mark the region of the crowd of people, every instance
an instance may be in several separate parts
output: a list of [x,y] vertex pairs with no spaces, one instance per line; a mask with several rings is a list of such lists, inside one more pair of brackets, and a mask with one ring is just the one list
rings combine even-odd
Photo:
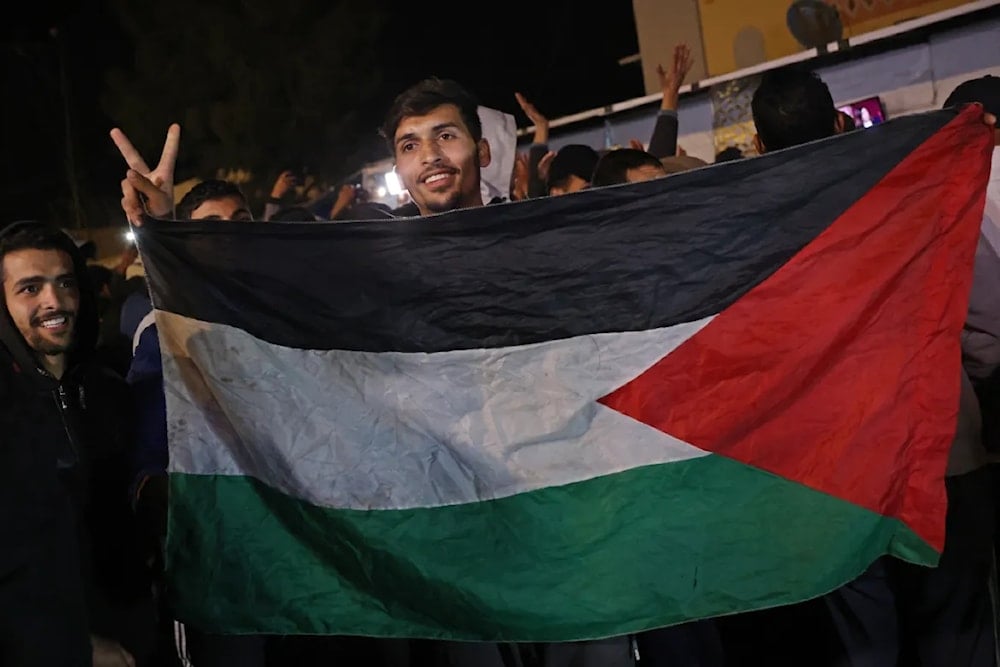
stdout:
[[[378,665],[703,666],[793,664],[861,666],[919,665],[976,667],[996,664],[994,521],[995,488],[986,450],[996,436],[981,417],[995,409],[1000,355],[1000,267],[989,252],[978,253],[970,309],[958,433],[946,482],[949,501],[945,550],[937,568],[924,568],[887,558],[875,562],[862,576],[819,600],[790,607],[698,621],[623,637],[578,642],[518,644],[340,637],[217,635],[190,626],[172,612],[164,562],[168,497],[168,436],[160,347],[148,292],[125,279],[123,267],[106,273],[90,268],[74,242],[56,227],[24,220],[7,226],[0,235],[6,317],[0,319],[0,381],[4,443],[0,450],[0,532],[0,664],[33,666],[218,665]],[[492,161],[473,94],[457,82],[429,77],[402,92],[389,109],[381,128],[410,201],[396,209],[369,203],[344,190],[325,216],[286,201],[293,175],[282,173],[261,220],[399,220],[494,204],[481,194],[481,173]],[[649,144],[602,151],[580,144],[549,151],[547,120],[520,94],[517,101],[536,128],[531,147],[516,158],[508,200],[561,196],[582,190],[661,178],[706,164],[678,153],[677,93],[690,66],[690,52],[679,46],[671,69],[660,69],[664,97]],[[237,185],[212,179],[197,184],[175,206],[173,184],[181,127],[169,127],[159,163],[152,169],[119,128],[110,134],[129,167],[121,183],[123,212],[132,225],[141,226],[147,216],[191,220],[255,220],[247,199]],[[836,108],[826,83],[809,71],[786,69],[766,73],[752,101],[757,153],[768,153],[856,130]],[[1000,111],[1000,78],[986,77],[960,85],[944,104],[982,103],[988,125]],[[730,150],[716,160],[751,159]]]

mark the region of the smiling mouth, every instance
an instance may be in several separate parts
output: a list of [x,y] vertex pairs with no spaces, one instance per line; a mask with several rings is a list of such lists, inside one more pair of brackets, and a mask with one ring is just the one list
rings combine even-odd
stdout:
[[54,331],[59,331],[66,328],[69,322],[69,317],[63,313],[58,315],[53,315],[43,318],[37,320],[36,326],[45,330]]
[[439,172],[441,173],[436,173],[429,176],[424,179],[423,182],[426,185],[434,185],[442,182],[452,177],[454,173],[450,172]]

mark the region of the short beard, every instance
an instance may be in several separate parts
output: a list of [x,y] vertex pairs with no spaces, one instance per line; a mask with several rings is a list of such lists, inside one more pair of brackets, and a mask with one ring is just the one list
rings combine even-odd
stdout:
[[67,353],[72,349],[73,345],[72,339],[66,343],[62,344],[54,343],[40,336],[34,335],[27,341],[30,347],[37,355],[54,356]]
[[453,196],[449,197],[445,202],[428,202],[425,207],[432,213],[442,213],[464,208],[461,206],[462,196],[462,192],[456,192]]

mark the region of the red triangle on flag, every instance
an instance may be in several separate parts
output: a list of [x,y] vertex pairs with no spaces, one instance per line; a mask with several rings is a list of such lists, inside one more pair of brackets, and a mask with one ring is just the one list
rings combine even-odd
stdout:
[[631,381],[599,400],[602,404],[696,446],[770,472],[888,516],[897,517],[936,549],[943,547],[946,499],[943,478],[956,425],[960,375],[960,332],[965,321],[973,258],[981,222],[990,151],[980,111],[969,109],[921,145],[796,256],[671,353]]

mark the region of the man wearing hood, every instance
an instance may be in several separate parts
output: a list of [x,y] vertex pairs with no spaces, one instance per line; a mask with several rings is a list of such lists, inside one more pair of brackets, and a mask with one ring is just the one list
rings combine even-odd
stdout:
[[24,666],[135,665],[133,656],[112,638],[116,624],[113,610],[137,603],[142,597],[142,563],[135,559],[126,490],[127,461],[125,455],[130,430],[122,418],[130,409],[121,379],[92,362],[99,329],[95,297],[89,286],[85,262],[71,238],[56,228],[31,221],[14,223],[0,233],[0,267],[3,283],[3,308],[0,314],[0,575],[0,664]]

